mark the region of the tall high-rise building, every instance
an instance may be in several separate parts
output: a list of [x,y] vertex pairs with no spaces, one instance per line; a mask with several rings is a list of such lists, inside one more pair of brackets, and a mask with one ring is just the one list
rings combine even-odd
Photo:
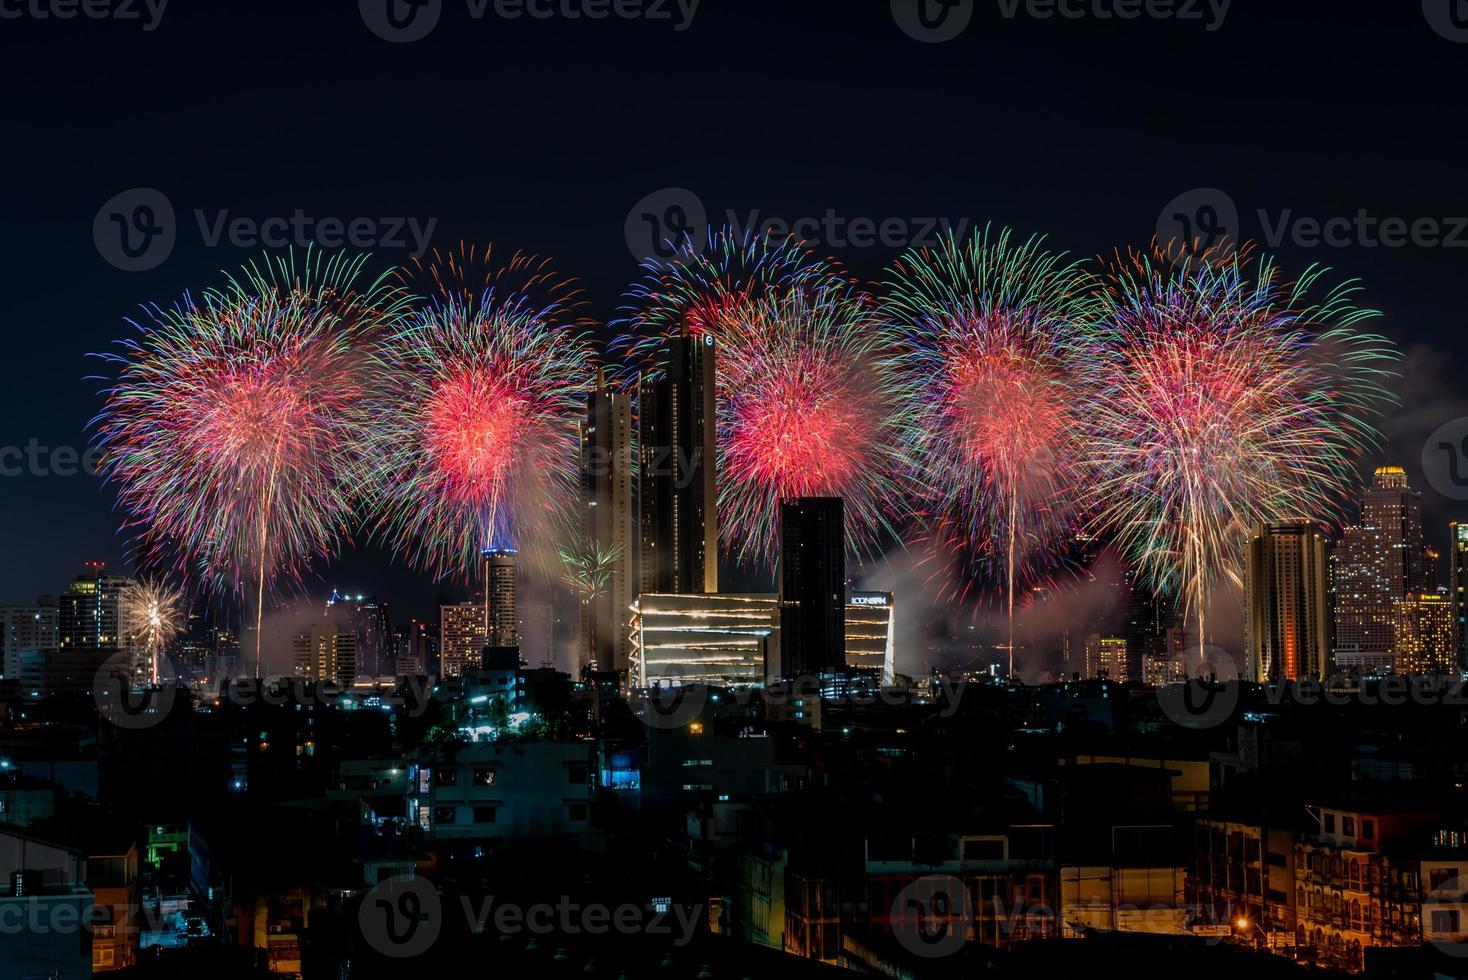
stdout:
[[1450,522],[1450,543],[1448,551],[1448,595],[1452,610],[1453,648],[1458,666],[1462,670],[1468,671],[1468,522]]
[[1256,526],[1249,535],[1244,566],[1245,618],[1244,639],[1246,676],[1255,681],[1296,680],[1307,677],[1324,680],[1334,671],[1328,599],[1328,546],[1323,532],[1307,521]]
[[1457,674],[1460,670],[1453,645],[1453,605],[1448,594],[1438,591],[1412,592],[1397,601],[1394,634],[1395,645],[1394,672],[1400,674]]
[[631,607],[638,591],[634,575],[637,540],[634,512],[635,455],[632,437],[630,396],[607,390],[603,373],[598,372],[597,389],[587,396],[586,416],[582,426],[583,530],[589,558],[597,563],[596,576],[606,575],[600,590],[581,597],[581,659],[594,661],[598,669],[623,671],[628,668],[631,642]]
[[327,681],[339,684],[350,684],[358,674],[357,653],[357,634],[349,625],[341,624],[318,625],[313,624],[292,636],[293,674],[315,681]]
[[1364,492],[1360,514],[1353,526],[1345,528],[1335,550],[1333,584],[1336,665],[1342,668],[1370,671],[1384,670],[1392,664],[1397,600],[1424,587],[1424,546],[1420,494],[1410,489],[1404,469],[1390,466],[1376,468],[1371,485]]
[[717,593],[718,522],[716,492],[715,382],[715,346],[712,336],[690,334],[685,325],[682,335],[669,340],[662,374],[639,384],[639,593]]
[[845,661],[849,668],[876,671],[881,685],[891,685],[895,681],[895,609],[893,592],[851,592],[847,600],[845,611]]
[[483,601],[465,602],[440,606],[440,642],[439,653],[441,677],[458,677],[466,670],[479,669],[486,643],[484,608]]
[[387,604],[376,596],[344,595],[334,590],[327,601],[326,614],[332,622],[350,628],[357,636],[356,654],[358,675],[365,678],[385,676],[392,672],[390,623]]
[[6,680],[20,680],[23,685],[37,686],[40,682],[40,665],[58,649],[58,608],[52,596],[41,596],[33,606],[12,606],[0,607],[0,667]]
[[483,552],[483,605],[485,646],[502,649],[516,648],[521,644],[516,605],[517,585],[517,559],[515,551],[507,549],[488,549]]
[[131,580],[126,577],[106,574],[104,561],[85,562],[83,570],[60,597],[58,612],[58,650],[116,650],[125,648],[128,631],[122,621],[121,594]]
[[811,497],[782,503],[780,517],[781,676],[788,678],[817,675],[845,667],[845,554],[843,501],[838,497]]

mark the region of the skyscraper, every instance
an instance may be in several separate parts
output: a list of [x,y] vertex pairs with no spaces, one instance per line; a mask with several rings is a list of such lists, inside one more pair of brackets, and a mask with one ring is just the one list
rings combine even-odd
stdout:
[[1334,669],[1328,609],[1328,570],[1326,538],[1313,524],[1303,521],[1256,526],[1250,534],[1244,566],[1245,614],[1244,642],[1247,678],[1259,681],[1298,680],[1307,676],[1325,680]]
[[41,679],[40,667],[46,657],[54,654],[58,646],[58,609],[52,596],[41,596],[33,606],[14,606],[0,607],[0,667],[6,680],[20,680],[23,685],[39,686]]
[[357,653],[357,634],[349,624],[312,625],[292,636],[293,674],[315,681],[326,681],[342,684],[350,684],[358,674]]
[[440,606],[440,668],[442,677],[458,677],[465,669],[479,669],[485,645],[484,614],[483,601],[465,602]]
[[1335,653],[1338,667],[1369,671],[1383,670],[1392,664],[1397,600],[1424,586],[1424,548],[1420,494],[1410,489],[1404,469],[1393,466],[1376,468],[1371,485],[1364,493],[1360,514],[1354,526],[1345,528],[1335,551],[1334,563]]
[[1453,645],[1453,606],[1448,595],[1437,591],[1412,592],[1397,601],[1394,634],[1395,652],[1393,670],[1399,674],[1458,674],[1459,668]]
[[1468,522],[1450,522],[1450,545],[1448,551],[1448,593],[1452,614],[1452,642],[1458,666],[1462,670],[1468,671]]
[[637,536],[634,520],[634,477],[636,461],[632,439],[630,396],[606,389],[604,375],[599,370],[596,390],[588,395],[586,417],[582,425],[583,519],[585,542],[594,561],[607,561],[606,580],[600,591],[581,598],[581,658],[593,660],[600,670],[626,670],[629,664],[632,607],[637,586],[634,576]]
[[124,648],[128,632],[121,620],[121,593],[131,580],[125,577],[106,574],[104,561],[85,562],[83,570],[60,597],[58,613],[58,649],[62,651],[85,650],[116,650]]
[[781,676],[791,679],[844,668],[845,620],[844,512],[841,497],[810,497],[781,504],[781,545],[780,568]]
[[327,602],[327,616],[335,623],[349,628],[356,634],[356,664],[359,676],[366,678],[389,675],[392,671],[392,659],[390,623],[387,604],[374,596],[344,595],[334,590]]
[[682,336],[669,339],[663,375],[639,384],[640,593],[717,593],[718,522],[716,492],[715,389],[715,348],[712,336],[690,334],[685,326]]
[[516,606],[517,576],[516,552],[508,549],[488,549],[483,552],[483,604],[485,645],[497,649],[518,648],[520,641]]

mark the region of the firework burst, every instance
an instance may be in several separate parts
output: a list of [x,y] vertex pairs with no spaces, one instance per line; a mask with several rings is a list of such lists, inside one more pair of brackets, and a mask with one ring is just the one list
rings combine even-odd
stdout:
[[210,589],[241,591],[251,579],[256,586],[257,666],[259,670],[259,622],[266,586],[280,578],[297,579],[311,556],[333,554],[350,525],[354,444],[363,387],[355,338],[378,329],[394,314],[396,293],[380,281],[362,282],[362,261],[307,252],[300,263],[293,254],[247,266],[241,275],[195,299],[187,295],[172,308],[147,307],[140,338],[122,341],[122,353],[101,355],[119,368],[94,427],[104,475],[115,487],[146,564],[170,564],[182,571],[193,570]]
[[975,583],[998,580],[1005,585],[1011,629],[1016,588],[1052,573],[1079,517],[1075,493],[1085,480],[1081,467],[1082,412],[1087,409],[1094,301],[1089,277],[1075,264],[1044,250],[1042,240],[1013,241],[1009,232],[984,230],[963,243],[950,236],[934,248],[911,252],[896,264],[888,280],[887,316],[901,335],[894,359],[906,421],[908,461],[920,490],[917,511],[940,554],[953,556],[958,568],[944,588],[962,598]]
[[755,307],[806,283],[830,283],[841,280],[832,265],[816,260],[809,250],[794,240],[748,234],[740,235],[728,229],[710,232],[706,244],[686,239],[669,259],[649,259],[643,264],[644,276],[628,290],[622,318],[613,325],[621,331],[613,343],[613,351],[620,354],[620,381],[628,385],[639,375],[658,371],[658,357],[668,339],[684,333],[712,335],[718,342],[734,331],[739,331],[752,315]]
[[369,402],[372,423],[364,434],[365,486],[376,534],[412,562],[436,573],[470,576],[485,548],[553,545],[563,536],[576,483],[579,452],[577,423],[591,378],[594,353],[563,287],[549,273],[542,259],[517,255],[504,270],[494,270],[491,252],[462,254],[428,276],[441,285],[375,347],[379,389]]
[[733,553],[771,566],[778,558],[779,504],[802,497],[837,496],[844,498],[848,542],[855,551],[872,551],[889,522],[901,489],[900,437],[892,375],[885,362],[883,320],[865,295],[830,279],[824,283],[807,283],[757,299],[742,318],[727,329],[718,356],[719,503],[721,524]]
[[656,374],[658,356],[670,338],[683,333],[711,337],[715,344],[718,443],[718,498],[723,546],[740,558],[772,566],[778,556],[778,522],[780,502],[806,496],[836,495],[845,498],[848,539],[854,550],[870,551],[887,525],[898,488],[898,441],[890,381],[881,348],[886,335],[874,306],[833,264],[817,259],[804,245],[792,240],[725,232],[713,232],[703,248],[687,240],[669,260],[649,260],[645,277],[630,290],[623,331],[613,347],[623,351],[624,378]]
[[1357,329],[1378,314],[1356,305],[1354,283],[1326,290],[1318,301],[1311,300],[1326,270],[1314,266],[1296,282],[1285,282],[1271,261],[1245,250],[1227,255],[1144,255],[1117,262],[1109,275],[1107,325],[1113,343],[1087,444],[1097,478],[1089,485],[1098,527],[1109,531],[1150,587],[1179,594],[1203,644],[1205,598],[1216,581],[1241,582],[1242,547],[1253,525],[1298,519],[1327,520],[1338,511],[1361,454],[1377,438],[1371,422],[1391,400],[1384,386],[1397,352],[1385,338]]
[[166,645],[182,628],[182,592],[160,581],[144,579],[129,583],[120,594],[120,618],[131,627],[134,641],[141,642],[148,655],[150,684],[159,684],[158,657]]

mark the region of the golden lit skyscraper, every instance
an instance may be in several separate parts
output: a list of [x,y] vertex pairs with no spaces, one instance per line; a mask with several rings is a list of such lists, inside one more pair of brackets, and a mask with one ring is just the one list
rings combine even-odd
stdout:
[[1450,522],[1450,547],[1448,551],[1448,586],[1449,600],[1452,607],[1453,649],[1460,670],[1468,670],[1468,522]]
[[343,625],[313,625],[293,636],[293,674],[315,681],[327,681],[343,684],[351,684],[357,672],[357,635],[349,626]]
[[1394,631],[1395,649],[1394,671],[1399,674],[1434,674],[1459,672],[1453,648],[1453,606],[1448,596],[1440,592],[1417,592],[1397,600]]
[[441,605],[440,638],[440,669],[443,677],[457,677],[466,669],[477,669],[480,665],[486,638],[484,625],[484,605],[481,601]]
[[1426,586],[1423,567],[1424,549],[1420,494],[1410,489],[1404,469],[1394,466],[1377,468],[1371,486],[1365,491],[1357,523],[1344,529],[1335,550],[1333,591],[1336,665],[1369,672],[1384,670],[1392,664],[1397,600]]
[[1303,521],[1256,526],[1251,533],[1247,548],[1244,585],[1246,609],[1244,640],[1247,678],[1260,681],[1297,680],[1308,676],[1324,680],[1334,669],[1327,598],[1328,584],[1327,546],[1325,537],[1311,522]]

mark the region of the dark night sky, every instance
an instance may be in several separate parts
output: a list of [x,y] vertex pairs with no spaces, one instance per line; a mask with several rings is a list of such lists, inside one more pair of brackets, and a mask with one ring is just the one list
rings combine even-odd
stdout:
[[[666,187],[691,188],[716,224],[735,214],[971,220],[1049,234],[1055,246],[1088,256],[1150,239],[1165,203],[1195,187],[1223,188],[1240,210],[1245,238],[1265,234],[1257,215],[1440,217],[1468,215],[1463,173],[1468,45],[1439,36],[1416,1],[1349,5],[1332,0],[1236,0],[1217,31],[1196,21],[1006,18],[999,0],[975,0],[971,24],[951,42],[920,44],[900,30],[886,0],[703,0],[685,31],[666,20],[472,19],[465,0],[446,0],[437,29],[417,43],[389,44],[370,32],[349,0],[172,0],[153,31],[134,21],[0,17],[5,183],[0,241],[0,320],[6,332],[1,445],[85,446],[85,424],[101,404],[86,353],[107,348],[135,306],[210,284],[259,250],[204,242],[193,211],[261,219],[279,215],[437,218],[433,244],[486,240],[556,256],[562,269],[582,277],[599,316],[610,317],[636,266],[623,233],[633,203]],[[1425,434],[1457,415],[1468,247],[1298,247],[1287,242],[1276,250],[1289,271],[1319,261],[1367,282],[1366,300],[1385,311],[1384,330],[1413,352],[1403,412],[1386,429],[1417,484]],[[125,562],[111,491],[90,476],[0,476],[0,603],[58,591],[86,558]],[[143,272],[122,271],[105,261],[93,239],[93,220],[109,197],[136,187],[158,188],[176,210],[177,242],[165,261]],[[378,552],[357,549],[323,574],[328,584],[383,591],[413,612],[427,612],[434,590]],[[824,248],[865,277],[878,276],[893,248]],[[1442,539],[1452,509],[1429,489],[1430,534]],[[404,249],[376,250],[381,269],[403,260]],[[0,10],[30,10],[37,0],[1,0]]]

